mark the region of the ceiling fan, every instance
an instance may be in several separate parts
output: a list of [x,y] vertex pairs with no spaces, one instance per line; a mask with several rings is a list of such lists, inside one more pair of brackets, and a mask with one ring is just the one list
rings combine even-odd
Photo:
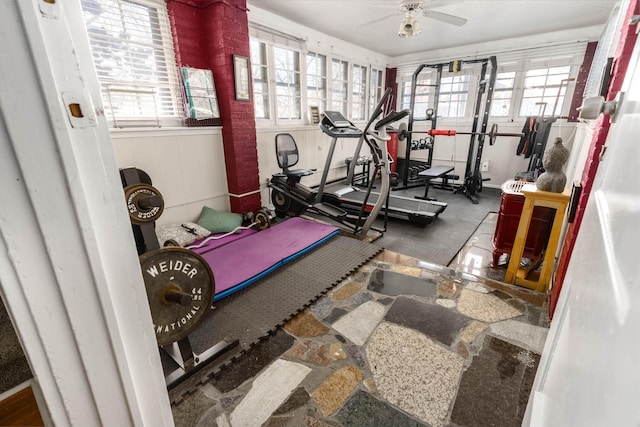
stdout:
[[435,11],[434,8],[440,7],[461,2],[463,0],[398,0],[397,5],[393,6],[387,4],[383,5],[375,5],[378,7],[392,7],[396,8],[400,11],[361,25],[362,26],[370,25],[387,19],[393,16],[405,15],[398,30],[398,36],[404,38],[414,36],[421,33],[420,23],[417,18],[421,15],[428,18],[458,26],[462,26],[467,22],[466,18]]

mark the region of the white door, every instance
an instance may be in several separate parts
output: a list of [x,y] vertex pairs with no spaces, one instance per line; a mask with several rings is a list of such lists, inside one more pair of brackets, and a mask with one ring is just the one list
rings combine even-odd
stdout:
[[550,332],[541,360],[523,424],[535,426],[640,426],[640,258],[637,246],[640,242],[640,83],[638,60],[640,43],[637,43],[622,87],[625,94],[607,140],[607,148],[599,168],[570,263]]

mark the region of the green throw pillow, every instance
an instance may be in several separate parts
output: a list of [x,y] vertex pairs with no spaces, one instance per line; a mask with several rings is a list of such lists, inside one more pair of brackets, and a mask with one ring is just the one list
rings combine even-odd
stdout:
[[230,232],[242,225],[242,215],[230,212],[217,211],[204,205],[197,223],[197,224],[208,230],[212,233],[225,233]]

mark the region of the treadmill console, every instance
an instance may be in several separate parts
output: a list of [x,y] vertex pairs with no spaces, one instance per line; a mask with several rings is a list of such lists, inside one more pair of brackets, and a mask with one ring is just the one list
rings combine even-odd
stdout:
[[336,111],[325,111],[324,115],[328,123],[329,123],[334,127],[339,128],[348,127],[352,125],[340,112]]
[[339,112],[337,111],[325,111],[324,116],[320,124],[320,127],[322,131],[330,136],[337,138],[342,137],[359,137],[362,135],[362,131],[356,127]]

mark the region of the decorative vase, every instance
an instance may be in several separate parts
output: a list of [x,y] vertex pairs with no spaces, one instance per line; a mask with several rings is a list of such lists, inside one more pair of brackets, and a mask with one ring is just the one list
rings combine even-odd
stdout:
[[545,151],[542,162],[545,172],[540,175],[536,183],[538,190],[560,193],[564,191],[565,186],[567,179],[565,173],[561,170],[569,157],[569,150],[563,144],[562,138],[555,138],[554,144]]

